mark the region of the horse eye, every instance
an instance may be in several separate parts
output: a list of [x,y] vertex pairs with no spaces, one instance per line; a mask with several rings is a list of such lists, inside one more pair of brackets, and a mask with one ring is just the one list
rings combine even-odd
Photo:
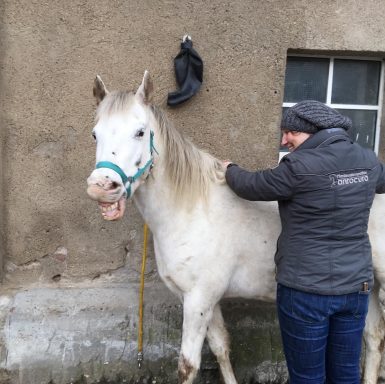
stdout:
[[136,137],[143,137],[144,135],[144,130],[143,129],[139,130],[136,134]]
[[92,132],[92,135],[95,140],[96,140],[96,136],[94,132]]

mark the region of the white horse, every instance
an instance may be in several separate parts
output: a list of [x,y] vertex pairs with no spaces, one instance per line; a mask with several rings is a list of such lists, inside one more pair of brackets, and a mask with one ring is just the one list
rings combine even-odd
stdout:
[[[98,102],[97,121],[93,134],[97,142],[96,157],[96,168],[88,178],[88,195],[98,202],[103,216],[107,220],[116,220],[124,216],[126,197],[131,197],[153,234],[156,259],[159,274],[164,282],[183,302],[183,334],[178,366],[179,384],[193,383],[200,365],[202,344],[206,337],[218,361],[225,384],[234,384],[236,381],[229,358],[229,342],[219,304],[221,297],[238,297],[253,298],[266,301],[274,301],[276,293],[273,258],[280,229],[276,203],[251,202],[238,198],[225,184],[222,163],[210,155],[198,149],[181,135],[170,125],[162,111],[151,104],[152,84],[147,71],[136,94],[125,92],[108,92],[99,76],[95,79],[94,94]],[[365,383],[376,384],[384,330],[378,299],[378,285],[375,286],[376,297],[371,303],[368,325]],[[373,215],[371,223],[376,237],[372,238],[377,276],[381,282],[385,281],[385,262],[381,262],[381,253],[376,251],[385,247],[380,224],[385,212],[383,201],[377,215]]]

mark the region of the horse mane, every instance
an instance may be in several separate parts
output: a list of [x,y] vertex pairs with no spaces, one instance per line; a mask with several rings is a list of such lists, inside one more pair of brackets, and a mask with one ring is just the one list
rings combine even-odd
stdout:
[[162,109],[154,105],[151,105],[151,110],[157,122],[161,138],[163,142],[164,153],[162,154],[165,165],[166,173],[169,183],[173,185],[173,192],[175,201],[190,207],[194,205],[198,199],[203,199],[206,203],[210,190],[210,184],[215,183],[224,183],[224,173],[221,161],[204,151],[199,149],[189,140],[183,136],[174,127],[170,122]]
[[[159,107],[151,104],[149,107],[158,125],[160,135],[163,145],[162,159],[164,162],[167,181],[172,185],[173,197],[175,202],[186,206],[191,207],[200,199],[207,201],[210,189],[210,184],[215,183],[224,183],[224,173],[221,161],[204,151],[199,149],[190,141],[179,133],[174,127],[168,119],[164,111]],[[105,114],[109,115],[127,110],[134,100],[134,93],[127,91],[112,91],[107,94],[102,103],[98,105],[96,118],[98,119]]]

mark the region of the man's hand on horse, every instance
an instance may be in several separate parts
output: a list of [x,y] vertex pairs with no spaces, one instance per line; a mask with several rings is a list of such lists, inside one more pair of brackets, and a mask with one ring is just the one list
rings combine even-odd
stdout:
[[226,171],[227,167],[234,162],[230,161],[231,160],[222,160],[222,163],[224,171]]

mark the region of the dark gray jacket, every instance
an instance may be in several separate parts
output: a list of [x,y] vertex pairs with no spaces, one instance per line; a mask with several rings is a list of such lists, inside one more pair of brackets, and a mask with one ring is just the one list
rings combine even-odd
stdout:
[[275,258],[277,269],[277,281],[286,286],[305,291],[322,294],[343,294],[359,291],[365,281],[371,288],[373,279],[370,244],[367,232],[369,214],[375,193],[385,193],[385,170],[373,151],[366,149],[352,142],[347,133],[339,127],[320,131],[313,135],[293,152],[285,156],[276,168],[257,172],[249,172],[237,166],[229,167],[226,173],[226,180],[231,189],[239,196],[248,200],[262,200],[267,201],[278,200],[282,231],[278,240]]

